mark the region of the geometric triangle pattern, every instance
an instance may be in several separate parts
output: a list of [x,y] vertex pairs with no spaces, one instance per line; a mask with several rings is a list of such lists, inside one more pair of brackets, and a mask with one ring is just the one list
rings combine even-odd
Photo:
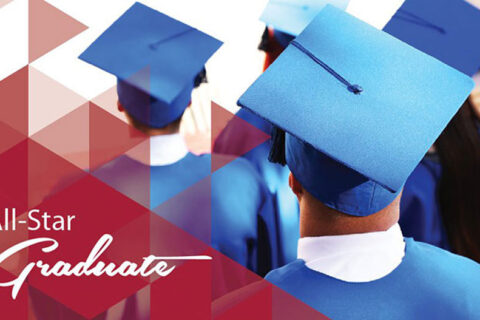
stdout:
[[31,139],[48,149],[77,167],[83,169],[89,169],[89,108],[90,104],[87,102],[74,110],[48,125],[31,136]]
[[43,0],[29,0],[29,63],[30,63],[82,32],[87,29],[87,27]]
[[[212,113],[212,142],[212,173],[234,160],[244,155],[253,149],[270,139],[270,136],[253,125],[237,116],[213,102],[211,103]],[[224,155],[230,155],[226,158]]]
[[[100,173],[121,157],[142,158],[149,164],[149,138],[131,127],[99,102],[103,99],[89,101],[29,65],[0,81],[0,137],[0,228],[0,253],[24,241],[38,239],[44,241],[16,252],[0,262],[0,284],[18,279],[20,285],[17,297],[13,301],[11,287],[0,287],[0,305],[4,319],[88,319],[103,320],[108,316],[123,320],[174,319],[323,319],[320,314],[269,283],[240,264],[211,247],[211,203],[205,200],[219,195],[211,195],[212,173],[269,139],[268,135],[217,105],[212,103],[212,147],[227,125],[234,127],[231,143],[234,149],[228,156],[212,155],[211,171],[204,177],[150,211],[150,174],[148,170],[131,179],[130,188],[126,190],[117,186],[112,176],[107,178]],[[29,62],[36,60],[88,28],[43,0],[29,0]],[[95,266],[132,268],[141,266],[154,256],[175,258],[150,263],[149,267],[159,270],[172,269],[165,277],[154,273],[148,277],[123,275],[119,268],[119,275],[111,277],[104,274],[67,277],[57,275],[76,265],[84,272]],[[181,260],[182,256],[209,256],[208,260]],[[91,250],[101,240],[105,241],[95,256]],[[249,137],[237,145],[236,135]],[[182,219],[195,220],[188,228]],[[185,216],[175,216],[175,210],[183,211]],[[10,1],[0,0],[0,8]]]
[[[0,264],[1,282],[15,279],[27,264],[42,261],[43,268],[50,268],[62,260],[74,265],[87,259],[93,246],[105,234],[111,234],[114,240],[106,251],[99,259],[102,263],[120,265],[127,260],[140,266],[146,256],[163,256],[207,255],[214,259],[207,261],[181,261],[169,262],[176,269],[167,277],[55,277],[42,275],[42,268],[36,267],[32,269],[16,300],[12,303],[9,288],[1,288],[0,305],[6,305],[19,319],[29,311],[39,319],[104,319],[110,308],[133,319],[162,319],[167,318],[190,319],[275,319],[276,308],[282,308],[290,301],[291,310],[301,309],[306,316],[297,318],[312,319],[312,314],[319,315],[289,295],[274,295],[278,290],[253,272],[210,247],[210,203],[196,203],[196,211],[187,205],[186,199],[194,199],[201,190],[209,190],[210,178],[200,181],[189,190],[179,193],[154,212],[137,199],[119,191],[95,176],[97,171],[91,168],[108,164],[113,159],[126,154],[145,142],[145,137],[128,131],[125,122],[91,103],[81,106],[31,137],[27,137],[0,154],[0,169],[4,178],[0,182],[0,201],[3,208],[17,208],[17,219],[26,220],[28,210],[36,209],[38,220],[45,214],[49,222],[37,230],[29,231],[19,229],[2,232],[11,242],[0,243],[0,248],[8,248],[14,242],[42,237],[56,239],[59,247],[47,254],[43,251],[45,245],[32,246],[21,255],[11,258],[7,264]],[[73,118],[88,126],[88,155],[90,171],[84,170],[74,158],[67,155],[57,136],[69,137],[69,129],[75,128]],[[195,218],[205,225],[204,231],[180,229],[176,217],[166,214],[184,206],[184,212],[205,212]],[[58,231],[53,228],[53,220],[66,221],[71,214],[75,216],[71,231]],[[241,299],[236,298],[243,288],[248,288],[259,281],[267,288],[240,295]],[[29,221],[28,226],[35,228],[39,222]],[[109,140],[114,144],[105,150]],[[111,140],[119,140],[123,142],[117,145]],[[86,144],[83,139],[74,143]],[[147,296],[138,292],[148,292]],[[99,137],[95,142],[92,136]],[[5,227],[5,218],[1,226]]]
[[28,66],[19,70],[1,81],[0,82],[0,96],[2,100],[2,106],[0,109],[0,132],[2,139],[0,139],[0,152],[3,152],[9,149],[24,139],[28,136],[28,85],[29,77]]
[[29,67],[29,83],[28,90],[29,112],[29,135],[31,136],[70,112],[83,105],[88,102],[84,98],[41,72],[30,66]]
[[90,101],[89,116],[89,149],[90,153],[89,160],[89,168],[91,172],[97,169],[144,142],[149,141],[147,136],[126,123],[113,116],[108,112]]

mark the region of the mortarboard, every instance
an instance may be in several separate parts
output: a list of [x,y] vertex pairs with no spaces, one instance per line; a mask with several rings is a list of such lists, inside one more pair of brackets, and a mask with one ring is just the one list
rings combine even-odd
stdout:
[[[467,97],[473,86],[472,80],[456,70],[379,30],[328,4],[313,21],[285,50],[239,99],[239,105],[250,110],[286,132],[284,139],[284,157],[292,173],[312,195],[328,206],[350,215],[365,216],[380,211],[395,199],[407,178]],[[282,140],[281,135],[277,135],[277,142]]]
[[276,29],[289,35],[296,36],[302,32],[303,30],[324,7],[329,3],[334,5],[341,9],[346,9],[349,2],[349,0],[285,0],[270,0],[267,5],[260,19],[268,25],[269,25]]
[[384,28],[384,31],[470,76],[476,73],[480,68],[480,44],[477,40],[480,29],[480,10],[462,0],[407,0]]
[[117,89],[119,100],[132,117],[141,122],[152,127],[163,127],[180,117],[191,101],[191,93],[195,85],[195,80],[202,71],[206,62],[218,49],[222,43],[206,34],[174,19],[137,2],[131,7],[96,40],[79,58],[115,75],[118,79]]
[[260,19],[270,26],[290,36],[298,36],[303,30],[327,4],[333,5],[338,8],[347,12],[380,29],[382,29],[405,0],[270,0],[267,5]]

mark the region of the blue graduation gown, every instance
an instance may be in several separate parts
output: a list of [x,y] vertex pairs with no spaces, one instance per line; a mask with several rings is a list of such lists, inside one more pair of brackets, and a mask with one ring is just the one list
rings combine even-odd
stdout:
[[448,250],[449,246],[447,237],[442,220],[437,195],[438,182],[441,177],[442,169],[440,162],[434,156],[428,156],[424,158],[413,172],[405,184],[401,201],[401,213],[399,223],[405,236],[414,238],[415,240],[425,242],[439,247]]
[[150,171],[150,209],[172,223],[193,235],[247,268],[260,274],[266,274],[274,265],[273,261],[277,259],[276,254],[272,248],[275,244],[276,230],[268,230],[265,226],[271,225],[274,218],[272,196],[256,171],[246,160],[239,158],[214,172],[209,182],[205,182],[211,173],[211,154],[197,156],[189,152],[184,158],[170,165],[149,167],[127,156],[121,156],[95,172],[94,175],[125,194],[134,197],[138,186],[135,182],[144,179],[146,169]]
[[[241,157],[248,160],[257,170],[259,174],[265,182],[274,198],[275,222],[276,226],[269,226],[270,229],[276,228],[278,231],[278,267],[294,260],[295,261],[297,249],[296,244],[299,237],[299,209],[297,199],[289,187],[288,182],[289,171],[288,167],[272,163],[268,159],[271,142],[267,141],[256,147]],[[241,109],[235,115],[266,133],[271,134],[272,125],[246,109]],[[228,134],[229,126],[225,130],[215,142],[215,152],[228,154],[229,145]]]
[[427,244],[416,242],[410,238],[406,238],[406,252],[402,262],[395,270],[388,275],[378,280],[364,283],[351,283],[339,280],[307,268],[303,260],[297,260],[282,268],[273,271],[267,275],[266,279],[332,319],[476,319],[480,313],[480,265],[473,261]]

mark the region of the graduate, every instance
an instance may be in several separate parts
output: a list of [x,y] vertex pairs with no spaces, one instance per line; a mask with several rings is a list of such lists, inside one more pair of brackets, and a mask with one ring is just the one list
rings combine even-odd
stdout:
[[[180,121],[185,110],[190,104],[192,90],[205,80],[204,64],[221,47],[221,42],[202,32],[142,4],[136,2],[79,57],[83,60],[115,75],[118,80],[117,87],[119,108],[124,112],[131,126],[150,137],[150,157],[145,161],[127,155],[121,156],[95,172],[95,176],[128,195],[134,193],[138,186],[147,168],[150,177],[149,204],[150,209],[244,266],[263,275],[274,266],[271,262],[277,258],[269,253],[270,243],[269,237],[275,239],[275,234],[267,234],[263,227],[267,224],[265,219],[273,219],[273,206],[270,194],[253,167],[243,159],[237,159],[211,174],[211,186],[201,184],[211,173],[211,156],[207,154],[198,156],[189,152],[179,132]],[[181,198],[166,211],[162,205],[199,182],[200,186],[185,199]]]
[[469,77],[379,30],[332,6],[326,6],[304,31],[294,40],[271,66],[240,98],[239,105],[270,121],[276,128],[270,160],[287,165],[291,169],[290,184],[300,203],[300,239],[298,243],[298,260],[268,274],[266,279],[332,319],[458,319],[475,318],[480,312],[480,265],[471,260],[403,236],[398,223],[400,198],[405,181],[470,93],[474,83]]
[[[259,49],[265,51],[266,55],[264,66],[264,71],[270,66],[296,36],[303,30],[325,5],[331,4],[356,16],[378,28],[383,28],[403,2],[403,0],[371,0],[367,2],[355,0],[294,0],[286,1],[270,0],[267,5],[260,19],[268,25],[263,34]],[[291,170],[268,161],[268,157],[270,150],[270,141],[268,141],[242,156],[252,162],[269,187],[275,198],[278,229],[278,256],[280,265],[293,261],[296,256],[296,248],[295,244],[299,237],[298,228],[299,223],[298,204],[295,197],[288,188],[288,176]],[[236,128],[237,122],[232,121],[215,141],[214,151],[223,154],[235,154],[235,150],[239,149],[237,145],[231,145],[229,137],[234,136],[237,141],[249,141],[247,136],[242,139],[238,139],[238,135],[243,133]],[[242,109],[237,112],[236,116],[255,126],[267,134],[271,134],[272,126],[266,121],[246,109]]]
[[[406,182],[401,203],[401,213],[400,224],[405,235],[452,251],[480,262],[480,241],[477,236],[480,225],[480,185],[476,182],[480,181],[480,138],[477,117],[471,97],[466,102]],[[465,1],[455,0],[432,1],[428,0],[407,0],[383,30],[422,51],[471,76],[480,69],[480,45],[475,39],[480,29],[480,11]],[[435,5],[435,10],[430,9]]]

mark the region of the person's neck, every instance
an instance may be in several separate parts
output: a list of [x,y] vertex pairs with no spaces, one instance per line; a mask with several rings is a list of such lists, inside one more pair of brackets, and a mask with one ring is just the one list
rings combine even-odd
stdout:
[[331,209],[315,199],[306,199],[300,203],[300,237],[313,237],[339,235],[366,233],[381,231],[385,231],[389,229],[399,221],[399,197],[394,202],[384,209],[376,213],[366,217],[360,217],[350,216]]
[[180,133],[179,130],[163,129],[149,129],[149,131],[145,133],[147,135],[151,137],[162,136],[179,134]]

